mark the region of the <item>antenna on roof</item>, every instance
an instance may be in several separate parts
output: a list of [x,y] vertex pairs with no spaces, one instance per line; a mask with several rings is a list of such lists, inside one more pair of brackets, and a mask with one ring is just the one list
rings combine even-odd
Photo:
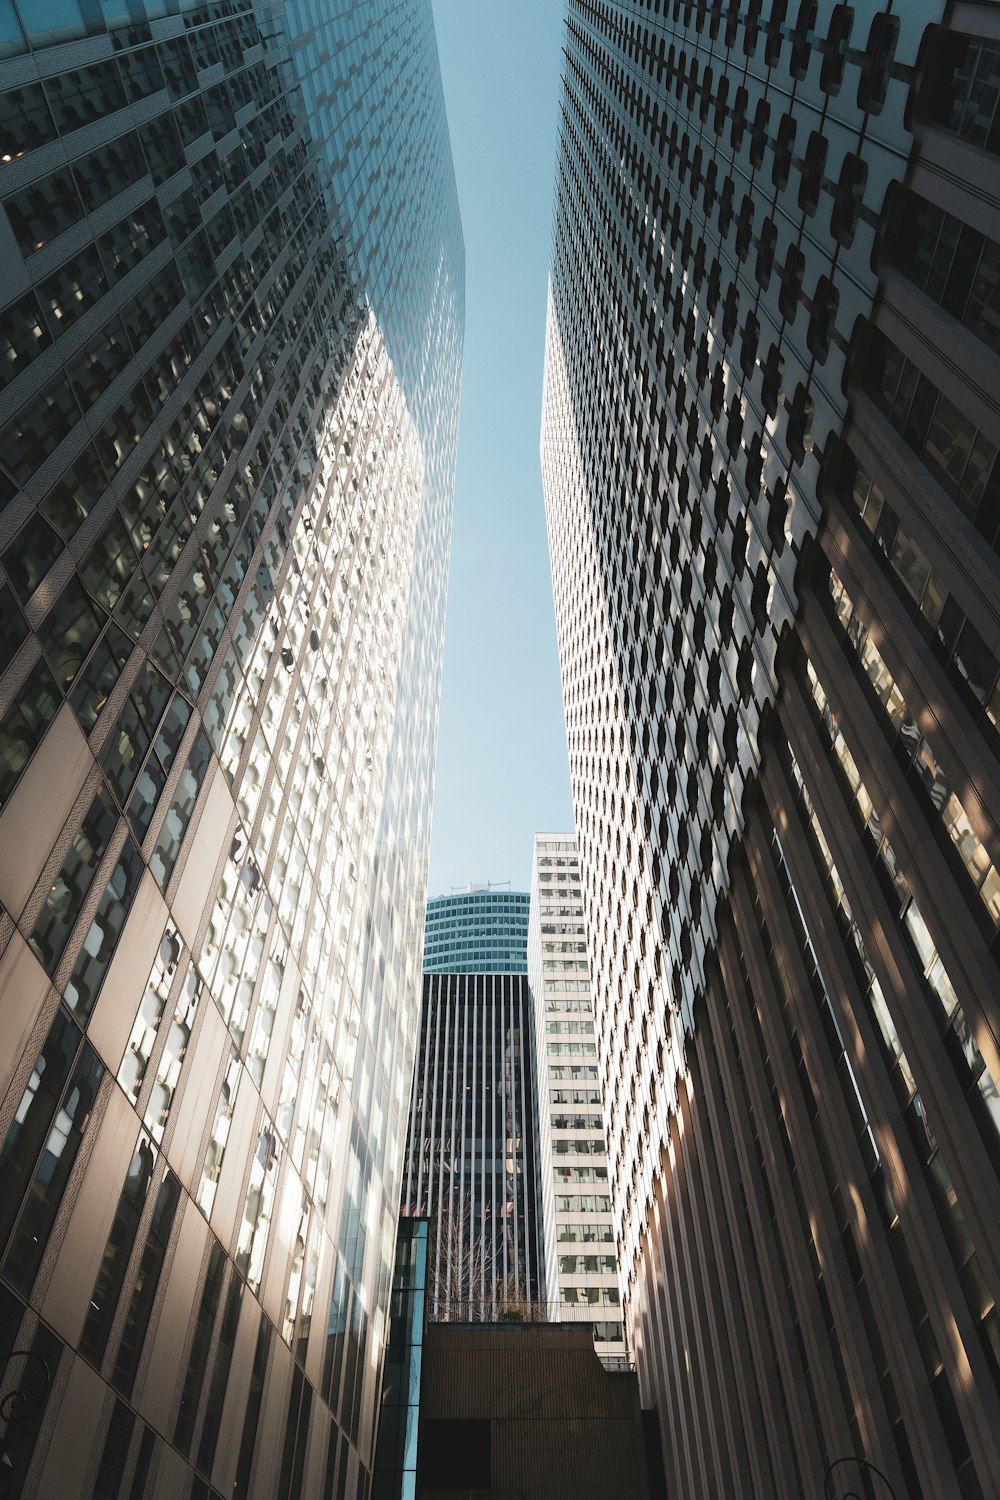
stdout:
[[451,894],[469,894],[495,891],[505,889],[509,891],[511,887],[510,880],[497,882],[471,883],[467,885],[451,887]]

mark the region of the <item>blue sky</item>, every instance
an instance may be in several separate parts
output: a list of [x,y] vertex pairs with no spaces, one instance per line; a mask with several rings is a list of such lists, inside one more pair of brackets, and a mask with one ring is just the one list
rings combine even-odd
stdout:
[[428,894],[470,882],[510,880],[515,888],[528,888],[533,832],[573,827],[539,461],[539,434],[563,0],[433,0],[466,247],[466,343],[440,731]]

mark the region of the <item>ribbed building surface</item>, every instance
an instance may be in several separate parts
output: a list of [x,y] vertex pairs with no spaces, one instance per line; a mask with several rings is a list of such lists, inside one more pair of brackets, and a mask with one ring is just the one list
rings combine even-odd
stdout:
[[611,1123],[612,1194],[644,1398],[659,1405],[669,1485],[680,1497],[816,1495],[830,1466],[849,1455],[882,1469],[898,1496],[993,1496],[1000,1467],[1000,1103],[1000,870],[997,677],[1000,666],[1000,342],[997,335],[1000,199],[1000,7],[976,4],[837,5],[831,0],[569,0],[558,160],[543,437],[546,500],[587,927],[594,963],[599,1059]]
[[0,6],[0,569],[0,1332],[9,1358],[2,1378],[5,1497],[350,1497],[365,1491],[388,1301],[408,1086],[414,1047],[462,342],[463,249],[429,0],[293,1],[7,3]]
[[539,833],[534,838],[527,969],[533,1002],[535,1071],[538,1121],[539,1196],[544,1264],[545,1298],[550,1318],[584,1323],[590,1327],[598,1353],[611,1360],[626,1358],[621,1317],[621,1294],[608,1175],[608,1160],[576,839],[572,834]]
[[536,1185],[535,1109],[531,1033],[531,998],[526,976],[497,974],[425,974],[422,1007],[401,1194],[402,1213],[430,1219],[427,1284],[428,1316],[433,1320],[496,1320],[507,1307],[521,1311],[538,1300],[540,1288],[540,1229]]
[[424,937],[424,973],[525,973],[527,965],[529,893],[489,887],[471,889],[430,899],[427,903]]

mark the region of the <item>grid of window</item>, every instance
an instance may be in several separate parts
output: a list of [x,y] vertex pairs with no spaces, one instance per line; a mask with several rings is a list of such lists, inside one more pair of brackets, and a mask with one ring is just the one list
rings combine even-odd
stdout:
[[[590,975],[586,958],[568,961],[557,955],[588,952],[575,839],[543,834],[535,836],[528,948],[529,979],[533,989],[539,1126],[540,1192],[545,1260],[546,1298],[561,1319],[591,1323],[598,1354],[615,1361],[626,1354],[621,1325],[594,1316],[593,1309],[621,1303],[618,1264],[614,1253],[596,1257],[565,1257],[558,1248],[568,1238],[612,1244],[614,1239],[609,1202],[572,1191],[584,1184],[608,1184],[609,1174],[600,1089],[566,1088],[561,1079],[597,1077],[597,1066],[586,1061],[598,1056],[590,981],[568,977],[572,971]],[[596,1110],[582,1110],[586,1104],[599,1106]]]

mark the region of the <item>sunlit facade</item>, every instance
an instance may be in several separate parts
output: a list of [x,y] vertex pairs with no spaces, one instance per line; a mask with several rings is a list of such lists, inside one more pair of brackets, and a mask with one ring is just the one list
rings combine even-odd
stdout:
[[997,208],[1000,203],[1000,9],[996,6],[790,0],[568,0],[557,160],[542,452],[557,625],[626,1321],[646,1402],[658,1405],[669,1488],[686,1497],[820,1495],[831,1470],[858,1494],[879,1469],[898,1496],[988,1497],[1000,1471],[1000,971],[1000,459]]
[[539,833],[534,838],[527,968],[533,1003],[538,1134],[539,1184],[546,1306],[552,1320],[582,1322],[591,1326],[596,1351],[607,1361],[627,1359],[621,1315],[621,1294],[610,1193],[607,1150],[577,847],[573,834]]
[[2,1438],[6,1496],[354,1497],[370,1469],[416,1026],[462,346],[464,254],[429,0],[371,0],[339,7],[247,1],[15,4],[0,4],[0,298],[0,608],[0,1324],[23,1419]]

